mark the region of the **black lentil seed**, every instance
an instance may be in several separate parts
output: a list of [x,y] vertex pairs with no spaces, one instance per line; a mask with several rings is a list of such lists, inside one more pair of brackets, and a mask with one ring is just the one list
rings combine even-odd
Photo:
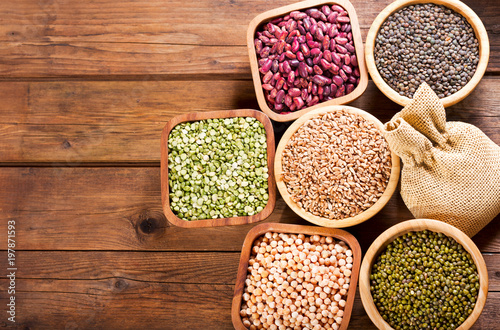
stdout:
[[[476,69],[479,58],[479,43],[471,26],[462,15],[444,6],[430,3],[409,6],[402,9],[388,17],[381,27],[375,41],[374,57],[377,68],[381,76],[388,85],[402,95],[411,98],[414,92],[422,82],[427,82],[440,98],[446,97],[460,90],[472,77]],[[415,79],[402,88],[400,82],[407,80],[410,71]],[[464,72],[464,75],[456,74],[456,72]]]

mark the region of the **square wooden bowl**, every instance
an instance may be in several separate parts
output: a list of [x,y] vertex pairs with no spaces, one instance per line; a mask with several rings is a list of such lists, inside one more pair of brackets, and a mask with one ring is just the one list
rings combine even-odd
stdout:
[[471,256],[477,268],[479,278],[480,286],[475,306],[472,312],[468,317],[457,329],[469,329],[473,325],[480,315],[484,307],[488,292],[488,274],[485,262],[479,250],[472,240],[464,233],[452,225],[437,220],[429,219],[414,219],[405,221],[391,227],[382,233],[371,245],[364,256],[359,276],[360,294],[363,305],[368,315],[374,324],[380,329],[393,329],[381,316],[373,300],[370,289],[370,277],[372,268],[378,257],[392,241],[408,232],[428,230],[433,232],[442,233],[458,242]]
[[233,326],[238,330],[243,330],[247,329],[243,324],[240,314],[241,305],[247,274],[247,269],[253,243],[257,238],[268,232],[311,235],[330,236],[338,240],[344,241],[353,252],[353,266],[351,270],[350,285],[347,294],[346,304],[344,311],[343,319],[339,329],[343,330],[347,329],[349,322],[354,302],[361,260],[361,249],[358,242],[354,236],[343,230],[339,229],[319,227],[296,225],[277,223],[264,223],[256,226],[249,231],[244,241],[242,249],[232,304],[232,311],[231,311]]
[[[161,143],[161,184],[162,206],[166,217],[168,221],[177,226],[194,228],[199,227],[210,227],[230,225],[237,225],[257,222],[265,219],[271,214],[275,206],[276,198],[276,188],[274,176],[274,164],[275,148],[274,131],[270,120],[265,114],[257,110],[245,109],[227,110],[207,112],[193,112],[177,116],[170,120],[165,126],[162,132]],[[169,189],[168,150],[168,140],[171,130],[177,125],[184,122],[190,122],[209,119],[220,118],[234,118],[236,117],[254,117],[262,123],[265,129],[266,135],[267,151],[268,185],[268,192],[269,198],[267,204],[261,212],[250,216],[244,216],[224,218],[197,220],[190,221],[179,218],[172,210],[170,206]]]
[[[304,1],[270,10],[255,17],[250,23],[247,32],[247,43],[254,86],[259,106],[271,119],[280,122],[284,122],[291,121],[312,110],[327,105],[333,105],[346,104],[351,102],[358,98],[366,89],[368,82],[368,76],[364,56],[363,42],[357,17],[356,12],[352,4],[347,0],[307,0]],[[356,56],[360,73],[360,79],[359,83],[353,91],[347,95],[327,101],[286,114],[279,114],[270,109],[266,101],[263,90],[258,64],[254,41],[257,29],[263,24],[269,22],[275,18],[282,17],[295,10],[304,10],[310,8],[317,7],[324,5],[338,5],[344,8],[349,15]]]
[[462,15],[469,23],[474,31],[479,43],[479,61],[475,72],[470,81],[457,92],[441,99],[444,107],[448,107],[457,103],[469,95],[481,80],[487,68],[490,53],[488,36],[485,28],[481,20],[472,9],[459,0],[396,0],[379,13],[372,24],[367,35],[365,51],[366,63],[369,74],[380,91],[393,101],[403,106],[409,103],[412,99],[401,95],[386,83],[380,74],[376,66],[374,55],[375,41],[377,37],[379,29],[389,16],[403,8],[412,5],[431,3],[437,5],[443,5]]

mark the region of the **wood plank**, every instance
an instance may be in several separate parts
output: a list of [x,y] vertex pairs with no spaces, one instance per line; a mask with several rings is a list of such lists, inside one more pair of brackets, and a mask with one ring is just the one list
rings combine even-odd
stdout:
[[[108,82],[0,82],[0,98],[4,99],[0,107],[0,163],[7,163],[78,163],[113,162],[160,163],[160,139],[161,131],[168,120],[179,114],[194,111],[248,108],[258,108],[252,83],[248,81],[233,80],[207,81],[157,81],[152,78],[144,81]],[[496,109],[500,108],[500,99],[491,96],[500,94],[500,78],[486,77],[467,99],[447,109],[449,120],[458,120],[468,122],[481,128],[494,141],[500,145],[500,116]],[[401,107],[389,100],[370,82],[366,92],[351,105],[368,111],[384,122],[388,121]],[[274,123],[277,138],[288,127],[288,123]]]
[[[123,278],[127,280],[167,283],[206,284],[221,285],[234,284],[240,257],[240,252],[155,252],[129,251],[125,252],[107,251],[21,251],[16,254],[16,277],[22,280],[27,279],[62,280],[102,280],[112,278]],[[7,260],[7,251],[0,251],[0,257],[2,261]],[[500,256],[492,261],[500,263]]]
[[[6,2],[0,8],[3,19],[0,28],[0,74],[5,78],[83,76],[166,75],[171,78],[187,74],[201,74],[206,77],[230,74],[250,78],[250,71],[245,43],[247,25],[259,13],[294,2],[289,0],[269,2],[263,0],[255,1],[227,1],[215,2],[204,0],[195,2],[146,0],[141,1],[123,0],[118,2],[109,0],[81,2],[23,0],[11,5]],[[489,72],[500,73],[500,37],[496,21],[500,8],[488,0],[466,1],[483,21],[489,33],[491,48]],[[390,0],[373,1],[365,0],[352,0],[360,21],[363,41],[365,40],[368,29],[378,13],[389,4]]]
[[[112,278],[101,280],[38,280],[28,279],[16,281],[16,327],[23,328],[75,329],[80,328],[105,329],[114,329],[118,328],[131,329],[147,327],[153,329],[233,329],[230,314],[234,285],[226,285],[171,283],[163,283],[131,280],[120,278]],[[500,300],[500,292],[490,292],[482,314],[472,329],[497,329],[497,310]],[[358,292],[356,294],[349,329],[376,329],[364,311]],[[0,304],[6,304],[8,297],[6,293],[7,279],[0,279]],[[0,325],[7,326],[7,320],[1,319]]]
[[[156,167],[127,167],[119,168],[97,167],[1,167],[0,172],[0,181],[3,187],[0,193],[1,226],[5,226],[7,220],[16,220],[17,250],[152,250],[175,251],[240,251],[245,235],[256,224],[210,228],[188,229],[170,226],[162,212],[160,193],[160,170]],[[346,229],[358,239],[364,252],[376,237],[386,229],[399,222],[413,218],[397,192],[383,210],[373,218],[359,225]],[[499,215],[473,239],[482,252],[500,252]],[[310,224],[296,216],[279,197],[275,209],[267,221],[303,224]],[[0,235],[0,246],[6,246],[6,235]]]
[[[17,279],[71,280],[100,280],[112,278],[123,278],[129,280],[168,283],[203,284],[235,284],[240,256],[240,252],[176,252],[110,251],[22,251],[16,254]],[[489,286],[489,291],[500,291],[500,253],[484,253],[483,257],[488,268]],[[0,260],[7,260],[7,251],[0,251]]]

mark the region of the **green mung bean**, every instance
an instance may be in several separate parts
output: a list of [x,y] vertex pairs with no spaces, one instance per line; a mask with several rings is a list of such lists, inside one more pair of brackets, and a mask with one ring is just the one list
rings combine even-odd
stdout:
[[180,218],[186,220],[195,220],[254,215],[262,210],[267,204],[269,197],[268,192],[267,143],[266,134],[263,124],[253,117],[235,117],[237,118],[211,119],[182,123],[175,126],[170,133],[168,140],[168,157],[170,200],[171,209]]
[[479,280],[477,269],[471,256],[462,246],[453,239],[443,234],[425,230],[416,232],[410,232],[397,238],[387,246],[374,263],[370,277],[370,288],[374,303],[384,320],[395,329],[454,329],[464,322],[471,313],[474,308],[479,289]]

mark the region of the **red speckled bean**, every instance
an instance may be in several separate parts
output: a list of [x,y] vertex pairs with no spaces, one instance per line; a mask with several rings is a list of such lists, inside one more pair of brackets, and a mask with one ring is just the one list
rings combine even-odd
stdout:
[[344,47],[342,46],[337,44],[335,47],[335,48],[338,52],[342,54],[345,54],[349,51]]
[[303,88],[301,92],[301,97],[303,100],[307,100],[307,99],[309,95],[307,89],[308,88]]
[[342,45],[346,45],[344,44],[348,43],[348,39],[347,38],[343,38],[338,36],[334,38],[336,39],[335,40],[337,44]]
[[353,53],[355,52],[355,48],[351,43],[347,43],[345,46],[345,48],[348,52]]
[[305,57],[309,57],[310,55],[310,50],[306,44],[301,44],[300,47],[300,49],[302,53],[304,56]]
[[263,77],[262,79],[263,83],[269,83],[269,82],[273,76],[273,73],[270,71],[268,71]]
[[296,97],[292,99],[294,100],[293,101],[297,108],[297,109],[301,109],[304,105],[304,101],[300,97]]
[[332,54],[330,50],[327,49],[323,51],[323,58],[329,62],[332,62],[333,58],[332,60]]
[[299,40],[298,42],[297,37],[294,37],[294,39],[292,43],[291,50],[291,52],[296,53],[299,49],[299,45],[300,47]]
[[268,91],[270,91],[275,88],[271,85],[269,84],[264,84],[263,83],[262,88]]
[[291,51],[287,51],[285,54],[287,58],[291,59],[295,59],[296,58],[296,54],[295,54]]
[[323,86],[327,84],[331,84],[332,80],[322,75],[321,75],[318,74],[313,76],[312,81],[316,84],[320,86]]
[[335,65],[340,65],[341,63],[341,59],[339,55],[340,54],[334,53],[336,52],[331,52],[332,59],[333,63],[337,64]]
[[293,82],[295,81],[295,72],[293,71],[291,72],[290,72],[287,78],[288,85],[289,83],[290,85],[294,83]]
[[350,60],[350,56],[349,54],[345,54],[343,60],[344,60],[344,64],[346,65],[350,65],[351,61]]
[[332,23],[332,24],[337,22],[337,18],[339,14],[338,13],[337,11],[333,11],[328,17],[328,19],[327,17],[328,22]]
[[339,69],[339,75],[345,83],[346,82],[348,81],[348,78],[345,72],[343,72],[345,71],[341,69],[340,71]]
[[337,90],[337,85],[335,84],[331,84],[330,87],[330,92],[331,90],[330,94],[332,95],[336,95],[335,94]]
[[331,12],[331,10],[329,6],[325,5],[321,7],[321,11],[325,14],[324,15],[328,16]]
[[331,11],[342,13],[345,11],[344,8],[338,5],[332,5],[331,9],[333,10]]
[[314,98],[313,96],[310,102],[308,102],[308,106],[312,106],[318,103],[319,103],[319,98],[318,96],[314,96]]
[[275,100],[276,103],[279,104],[283,103],[285,95],[285,92],[282,88],[277,94]]
[[323,70],[317,65],[314,65],[313,68],[313,72],[318,75],[322,75],[323,74]]
[[349,17],[345,16],[338,16],[337,18],[337,22],[344,23],[349,23],[350,21]]
[[282,77],[278,79],[276,83],[276,89],[282,89],[284,87],[285,83],[285,78]]
[[320,60],[320,63],[321,67],[325,70],[329,70],[332,66],[332,64],[327,61],[327,60],[323,58],[323,59]]
[[332,64],[330,69],[330,73],[331,72],[334,74],[338,74],[338,73],[340,69],[340,67],[333,63]]
[[332,80],[335,85],[339,86],[343,85],[344,81],[343,80],[339,75],[336,75],[332,77]]
[[301,95],[301,90],[298,88],[292,88],[288,91],[288,95],[290,95],[292,97],[297,97]]
[[263,63],[263,65],[261,67],[259,71],[263,74],[267,73],[270,69],[272,65],[272,60],[268,59]]
[[358,66],[357,58],[355,54],[354,54],[350,56],[350,62],[353,66],[357,67],[355,66]]
[[[351,67],[347,65],[343,65],[342,67],[342,71],[341,72],[343,71],[346,75],[351,75],[352,73],[352,69]],[[347,79],[344,80],[347,81]],[[348,58],[350,57],[345,57]]]
[[338,87],[336,92],[335,97],[337,97],[337,98],[345,95],[345,88],[342,84],[342,86]]
[[322,53],[320,49],[318,48],[314,48],[310,50],[310,55],[313,56],[317,56],[321,54]]

